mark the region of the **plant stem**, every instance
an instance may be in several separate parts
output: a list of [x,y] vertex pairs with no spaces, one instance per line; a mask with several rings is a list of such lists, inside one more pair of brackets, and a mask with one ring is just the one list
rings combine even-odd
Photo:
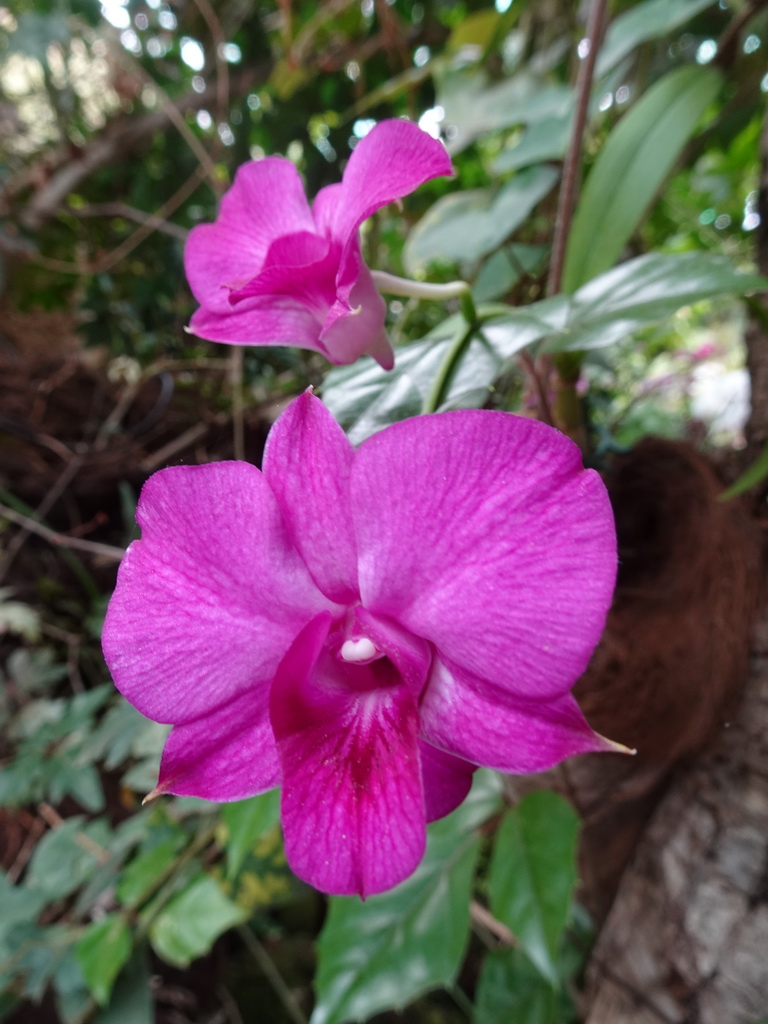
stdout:
[[436,377],[422,407],[423,414],[436,412],[443,402],[448,385],[457,364],[473,337],[477,327],[475,322],[470,323],[465,321],[448,351],[439,369]]
[[263,945],[248,926],[244,924],[238,927],[238,932],[245,945],[274,989],[289,1017],[296,1024],[307,1024],[307,1020],[290,989]]
[[407,297],[441,300],[449,298],[462,297],[470,292],[470,287],[465,281],[456,281],[440,284],[434,284],[427,282],[420,282],[398,277],[382,271],[375,270],[371,272],[375,285],[380,292]]
[[566,250],[578,185],[584,131],[595,65],[602,37],[608,0],[593,0],[587,26],[587,38],[589,42],[589,51],[580,65],[576,86],[577,101],[572,133],[563,169],[563,179],[559,195],[552,255],[547,285],[547,295],[557,294],[561,289]]

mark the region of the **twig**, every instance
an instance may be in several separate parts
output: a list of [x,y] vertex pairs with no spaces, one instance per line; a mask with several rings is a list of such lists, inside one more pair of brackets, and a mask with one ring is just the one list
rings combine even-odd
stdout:
[[[80,830],[73,835],[74,840],[80,847],[91,855],[100,864],[106,864],[111,858],[109,851]],[[38,805],[38,813],[53,830],[59,828],[67,822],[52,806],[44,802]]]
[[[216,69],[216,120],[217,130],[211,149],[212,153],[218,152],[222,143],[218,128],[226,119],[229,100],[229,73],[227,63],[224,57],[224,52],[225,39],[219,19],[209,0],[194,0],[195,4],[206,22],[211,35],[215,53]],[[211,183],[217,196],[221,192],[224,182],[214,178]]]
[[559,195],[552,255],[547,285],[547,295],[554,295],[560,291],[566,250],[578,185],[583,139],[594,70],[603,32],[608,0],[592,0],[586,37],[589,42],[589,51],[581,62],[576,85],[576,109],[571,137],[563,169],[563,177]]
[[156,213],[151,214],[122,202],[117,201],[110,203],[93,203],[81,208],[68,207],[66,211],[69,215],[79,218],[118,218],[135,222],[144,225],[151,221],[155,230],[183,241],[188,237],[188,229],[168,221],[161,220]]
[[248,926],[244,924],[238,927],[238,932],[245,945],[274,989],[289,1017],[296,1024],[307,1024],[307,1020],[294,996],[266,950]]
[[[115,561],[120,561],[125,553],[124,549],[114,546],[72,537],[58,533],[43,525],[30,517],[16,512],[0,502],[0,516],[22,527],[26,532],[39,536],[55,546],[70,548],[106,558]],[[2,568],[7,569],[7,558]]]
[[35,848],[37,841],[44,830],[45,826],[38,817],[32,819],[32,824],[22,846],[7,873],[7,879],[12,885],[15,884],[26,866]]
[[511,930],[504,924],[493,916],[490,911],[474,899],[470,904],[470,915],[472,923],[488,931],[503,945],[513,947],[519,946],[519,941]]
[[244,368],[244,351],[243,346],[231,346],[230,378],[232,399],[233,437],[234,456],[236,460],[245,460],[244,428],[243,374]]
[[547,388],[547,381],[549,374],[542,372],[542,366],[537,367],[531,355],[526,350],[521,350],[518,355],[522,366],[533,386],[538,404],[539,419],[550,426],[554,423],[551,405]]
[[167,223],[166,218],[178,208],[198,187],[206,173],[205,169],[199,166],[171,197],[167,200],[152,214],[147,214],[145,222],[125,240],[101,258],[91,263],[79,263],[51,258],[40,254],[29,256],[32,262],[46,269],[61,273],[84,274],[98,274],[106,272],[122,260],[156,230]]
[[207,423],[201,422],[191,427],[158,451],[142,460],[140,466],[143,472],[149,473],[153,472],[163,463],[207,434],[209,427]]

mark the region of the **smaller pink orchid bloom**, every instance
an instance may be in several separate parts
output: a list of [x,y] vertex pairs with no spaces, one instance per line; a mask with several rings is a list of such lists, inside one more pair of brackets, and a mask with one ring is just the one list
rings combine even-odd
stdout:
[[325,406],[308,392],[291,404],[270,430],[262,472],[243,461],[164,469],[143,487],[137,515],[143,536],[126,551],[104,626],[103,649],[118,688],[145,716],[174,725],[163,753],[158,791],[222,801],[237,800],[283,785],[281,811],[287,859],[297,875],[326,893],[368,895],[392,887],[416,869],[425,849],[426,823],[450,812],[464,799],[478,764],[507,772],[537,772],[579,752],[617,749],[590,729],[570,691],[601,635],[616,576],[616,543],[611,508],[599,475],[583,469],[577,446],[550,426],[502,412],[460,411],[417,417],[388,427],[354,449]]
[[364,354],[372,355],[385,369],[393,368],[393,351],[384,329],[386,307],[360,254],[359,226],[382,206],[403,197],[431,178],[452,173],[450,158],[442,145],[413,123],[395,119],[380,122],[355,146],[340,183],[321,188],[310,210],[298,171],[288,159],[274,156],[240,166],[231,189],[223,197],[217,222],[198,226],[190,232],[185,253],[186,274],[192,291],[200,306],[191,319],[190,330],[201,338],[233,344],[290,345],[318,351],[334,364],[349,364]]

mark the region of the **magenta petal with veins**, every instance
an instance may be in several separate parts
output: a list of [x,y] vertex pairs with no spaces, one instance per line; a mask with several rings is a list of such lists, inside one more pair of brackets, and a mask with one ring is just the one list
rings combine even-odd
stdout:
[[130,545],[104,625],[103,649],[119,690],[147,716],[173,724],[161,765],[159,791],[233,801],[282,784],[282,818],[288,861],[299,876],[328,893],[369,895],[393,886],[414,871],[423,853],[426,821],[448,814],[464,799],[477,765],[509,772],[541,771],[576,753],[611,749],[587,724],[570,692],[602,633],[616,573],[615,534],[609,500],[597,474],[583,469],[576,445],[550,427],[502,412],[458,411],[414,418],[387,428],[354,449],[324,405],[308,392],[294,401],[271,428],[262,471],[240,462],[161,470],[144,487],[137,512],[143,538]]

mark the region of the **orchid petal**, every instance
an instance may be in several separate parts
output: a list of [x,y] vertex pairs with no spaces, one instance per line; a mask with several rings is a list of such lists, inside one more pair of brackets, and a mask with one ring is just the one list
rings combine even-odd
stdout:
[[469,761],[509,773],[532,773],[546,770],[575,754],[616,750],[616,746],[591,730],[572,694],[567,694],[550,701],[513,700],[493,685],[455,666],[437,662],[420,705],[421,735],[427,743]]
[[425,742],[420,741],[420,750],[425,797],[427,823],[436,820],[450,813],[460,805],[469,792],[471,787],[473,774],[477,766],[443,751]]
[[225,313],[229,306],[228,286],[242,285],[260,272],[272,243],[282,236],[304,231],[316,234],[314,222],[298,171],[290,161],[281,157],[270,157],[259,161],[245,164],[238,169],[233,185],[223,197],[218,217],[214,224],[199,225],[190,232],[185,249],[185,270],[192,291],[198,301],[213,311]]
[[162,758],[158,791],[184,796],[189,795],[213,801],[230,801],[243,799],[276,787],[281,782],[279,758],[268,715],[268,695],[265,688],[260,694],[256,687],[253,692],[247,692],[195,721],[175,726],[167,739]]
[[357,556],[349,504],[349,478],[354,450],[339,425],[321,401],[308,392],[294,401],[277,420],[270,431],[263,458],[263,472],[282,510],[291,538],[320,590],[333,600],[342,603],[359,601],[357,578]]
[[337,290],[335,280],[338,264],[338,253],[331,251],[328,240],[317,235],[304,232],[276,240],[271,246],[264,266],[260,273],[242,286],[232,291],[230,295],[231,304],[259,295],[291,295],[300,299],[322,320],[331,304],[336,301]]
[[230,462],[194,467],[175,467],[158,472],[144,485],[136,515],[143,537],[130,546],[120,567],[117,587],[109,606],[103,632],[103,650],[117,687],[144,715],[163,722],[190,722],[250,689],[268,684],[296,634],[311,616],[333,605],[319,592],[293,546],[278,506],[261,472],[247,463]]
[[344,244],[353,236],[360,224],[381,207],[407,195],[425,182],[437,176],[452,174],[451,161],[443,145],[413,123],[398,119],[390,119],[378,123],[355,147],[344,172],[341,186],[330,186],[319,192],[313,205],[314,219],[319,228]]
[[360,259],[357,279],[350,289],[340,289],[333,305],[327,313],[320,338],[327,350],[333,354],[332,361],[338,364],[345,364],[353,362],[362,355],[370,355],[386,370],[392,369],[394,362],[394,352],[384,329],[386,313],[386,304],[377,290],[369,269]]
[[[332,894],[369,896],[393,886],[413,872],[424,852],[426,834],[417,731],[417,709],[408,688],[395,684],[397,673],[381,659],[369,666],[347,666],[323,651],[331,622],[329,615],[319,615],[300,634],[279,667],[272,690],[270,712],[280,754],[284,779],[281,811],[287,860],[296,874],[319,889]],[[377,684],[359,687],[353,679]]]
[[444,658],[484,679],[495,680],[510,693],[530,699],[547,699],[565,693],[582,673],[601,634],[616,574],[615,532],[609,499],[597,473],[582,470],[579,450],[570,440],[543,424],[509,414],[472,410],[420,417],[395,424],[365,441],[356,453],[351,480],[352,510],[358,544],[361,602],[373,613],[389,616],[434,645]]
[[320,339],[320,325],[316,316],[301,300],[293,296],[271,295],[258,296],[239,302],[233,309],[227,298],[227,311],[223,312],[201,306],[194,314],[191,320],[189,330],[198,337],[213,341],[240,344],[295,346],[318,352],[328,358],[329,354]]

